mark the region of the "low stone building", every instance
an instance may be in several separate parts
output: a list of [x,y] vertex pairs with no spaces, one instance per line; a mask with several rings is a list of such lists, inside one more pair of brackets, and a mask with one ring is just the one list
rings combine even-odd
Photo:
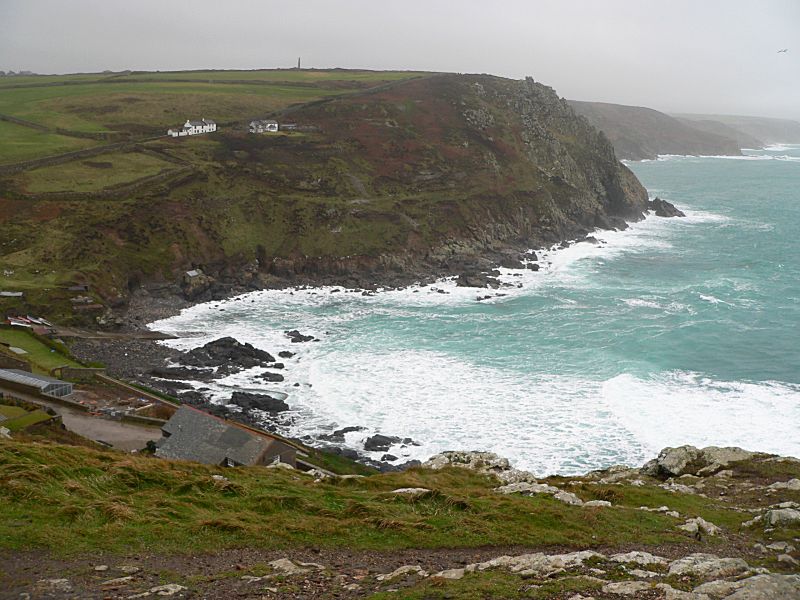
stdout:
[[242,466],[267,465],[280,462],[295,467],[297,460],[297,449],[289,444],[270,435],[215,416],[195,408],[183,405],[162,428],[163,437],[157,444],[155,455],[161,458],[187,460],[221,466]]
[[278,132],[279,128],[278,122],[274,120],[254,120],[249,123],[249,132],[256,134]]

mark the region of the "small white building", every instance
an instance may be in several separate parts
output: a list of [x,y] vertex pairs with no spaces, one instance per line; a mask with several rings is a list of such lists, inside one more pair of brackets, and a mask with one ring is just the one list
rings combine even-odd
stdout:
[[249,132],[257,134],[271,132],[278,132],[279,128],[278,122],[274,120],[254,120],[249,123]]
[[198,121],[187,120],[183,127],[174,129],[169,129],[167,133],[170,136],[175,137],[179,137],[209,133],[216,131],[217,127],[216,123],[212,120],[207,119],[203,119]]

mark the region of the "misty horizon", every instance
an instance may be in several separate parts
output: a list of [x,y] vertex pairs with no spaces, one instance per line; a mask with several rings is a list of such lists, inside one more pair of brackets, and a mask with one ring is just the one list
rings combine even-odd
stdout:
[[218,13],[214,3],[202,1],[161,3],[147,0],[133,4],[80,0],[65,5],[54,0],[8,0],[0,6],[0,70],[26,70],[41,74],[93,73],[127,71],[238,70],[294,68],[300,55],[303,68],[481,73],[516,79],[530,76],[568,99],[646,107],[668,113],[739,115],[800,119],[800,48],[791,48],[800,19],[800,3],[775,0],[754,5],[743,1],[695,3],[680,1],[664,6],[658,3],[617,0],[600,4],[581,0],[566,2],[509,2],[489,11],[481,2],[375,3],[353,0],[333,4],[314,0],[283,6],[271,2],[233,1]]

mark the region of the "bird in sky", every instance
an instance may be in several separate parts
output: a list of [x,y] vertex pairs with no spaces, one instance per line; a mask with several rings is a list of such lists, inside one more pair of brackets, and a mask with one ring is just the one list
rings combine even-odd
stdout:
[[788,49],[781,49],[776,53],[787,53],[788,51]]

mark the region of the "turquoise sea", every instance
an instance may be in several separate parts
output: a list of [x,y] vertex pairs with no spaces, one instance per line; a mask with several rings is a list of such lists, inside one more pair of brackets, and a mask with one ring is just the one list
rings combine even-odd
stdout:
[[[664,219],[652,216],[622,232],[598,232],[599,246],[582,242],[564,250],[539,252],[545,266],[540,272],[504,270],[503,279],[513,285],[488,301],[476,301],[486,290],[456,288],[452,281],[371,296],[333,289],[257,292],[227,301],[197,306],[151,326],[185,336],[171,344],[186,349],[227,334],[274,352],[287,348],[300,353],[286,361],[285,384],[258,384],[249,371],[215,383],[213,395],[222,402],[234,387],[284,391],[293,410],[285,431],[294,436],[314,435],[354,424],[367,429],[347,435],[347,443],[359,450],[365,437],[376,432],[414,439],[420,445],[391,448],[398,460],[423,459],[445,449],[491,450],[538,474],[572,474],[619,463],[640,464],[668,445],[734,445],[800,457],[800,146],[778,146],[737,157],[668,157],[629,164],[652,196],[668,199],[688,214],[686,218]],[[282,331],[295,328],[319,336],[320,343],[289,344]]]

